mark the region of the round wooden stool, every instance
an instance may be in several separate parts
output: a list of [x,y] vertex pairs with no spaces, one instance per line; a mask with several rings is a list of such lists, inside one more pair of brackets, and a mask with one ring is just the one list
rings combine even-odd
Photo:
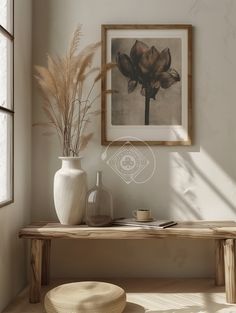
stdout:
[[126,303],[126,296],[125,291],[121,288],[115,285],[109,283],[101,282],[87,281],[83,281],[85,282],[80,282],[65,284],[59,286],[51,290],[46,294],[44,303],[45,307],[47,313],[120,313],[124,310]]

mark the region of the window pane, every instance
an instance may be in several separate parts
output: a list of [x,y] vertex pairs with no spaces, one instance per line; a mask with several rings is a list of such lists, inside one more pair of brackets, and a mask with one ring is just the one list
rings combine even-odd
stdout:
[[5,29],[7,25],[7,0],[0,0],[0,25],[2,25]]
[[8,201],[12,199],[12,134],[12,116],[8,114],[4,113],[0,111],[0,205],[4,202]]
[[12,15],[13,9],[13,1],[11,0],[0,0],[0,25],[4,27],[4,28],[8,30],[8,32],[12,33],[13,29],[13,13]]
[[4,37],[1,33],[0,35],[0,106],[7,107],[7,108],[12,109],[12,85],[13,87],[12,81],[13,77],[12,72],[12,41],[6,37]]

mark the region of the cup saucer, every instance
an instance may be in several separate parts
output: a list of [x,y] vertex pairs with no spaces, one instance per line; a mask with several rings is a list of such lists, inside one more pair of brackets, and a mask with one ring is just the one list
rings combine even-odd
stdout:
[[136,222],[150,222],[154,221],[154,218],[152,217],[148,218],[150,219],[147,219],[143,220],[145,219],[139,220],[141,219],[135,219]]

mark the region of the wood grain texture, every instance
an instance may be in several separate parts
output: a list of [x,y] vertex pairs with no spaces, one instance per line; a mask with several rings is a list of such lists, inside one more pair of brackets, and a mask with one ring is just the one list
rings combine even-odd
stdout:
[[232,239],[236,238],[236,221],[194,221],[192,222],[178,222],[178,225],[164,229],[151,229],[140,227],[117,226],[115,227],[87,227],[86,225],[68,226],[55,223],[38,223],[25,227],[20,230],[19,235],[22,238],[51,239],[55,238],[68,239],[156,239],[169,237],[172,238],[206,239]]
[[30,270],[30,284],[29,299],[30,303],[36,303],[40,302],[41,284],[41,276],[42,256],[42,250],[43,240],[33,239],[31,241],[31,249]]
[[216,286],[223,286],[225,282],[224,273],[224,240],[215,240],[215,282]]
[[42,253],[42,275],[41,277],[42,281],[42,285],[48,285],[50,282],[50,258],[51,244],[51,240],[43,240]]
[[236,303],[236,294],[235,273],[235,243],[233,239],[228,239],[224,241],[224,252],[225,272],[225,281],[226,299],[228,303]]
[[[31,239],[31,276],[30,299],[30,303],[37,303],[40,298],[42,255],[42,246],[44,242],[43,271],[43,282],[47,283],[49,279],[50,243],[50,239],[54,239],[58,238],[65,239],[146,239],[175,238],[179,239],[183,238],[196,239],[212,239],[216,240],[216,284],[220,286],[223,282],[223,250],[224,252],[225,274],[225,278],[227,301],[230,303],[236,303],[235,267],[234,240],[236,237],[236,221],[193,221],[191,222],[180,222],[176,225],[172,227],[164,229],[149,229],[141,227],[128,227],[124,226],[108,227],[87,227],[86,225],[70,226],[63,225],[56,223],[48,223],[43,222],[30,225],[20,230],[19,236],[22,238]],[[224,243],[224,249],[222,249],[222,240]]]

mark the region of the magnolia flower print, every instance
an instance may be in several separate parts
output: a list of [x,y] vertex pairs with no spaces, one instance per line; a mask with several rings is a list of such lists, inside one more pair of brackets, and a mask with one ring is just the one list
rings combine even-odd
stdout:
[[175,69],[171,68],[171,54],[169,48],[166,48],[160,52],[154,45],[150,48],[143,41],[136,40],[130,51],[130,57],[129,55],[118,52],[117,57],[117,65],[120,71],[124,76],[128,78],[128,93],[133,92],[140,83],[141,87],[141,95],[145,97],[145,125],[149,125],[149,113],[150,99],[155,100],[158,92],[160,88],[167,89],[172,85],[180,80],[180,75]]

